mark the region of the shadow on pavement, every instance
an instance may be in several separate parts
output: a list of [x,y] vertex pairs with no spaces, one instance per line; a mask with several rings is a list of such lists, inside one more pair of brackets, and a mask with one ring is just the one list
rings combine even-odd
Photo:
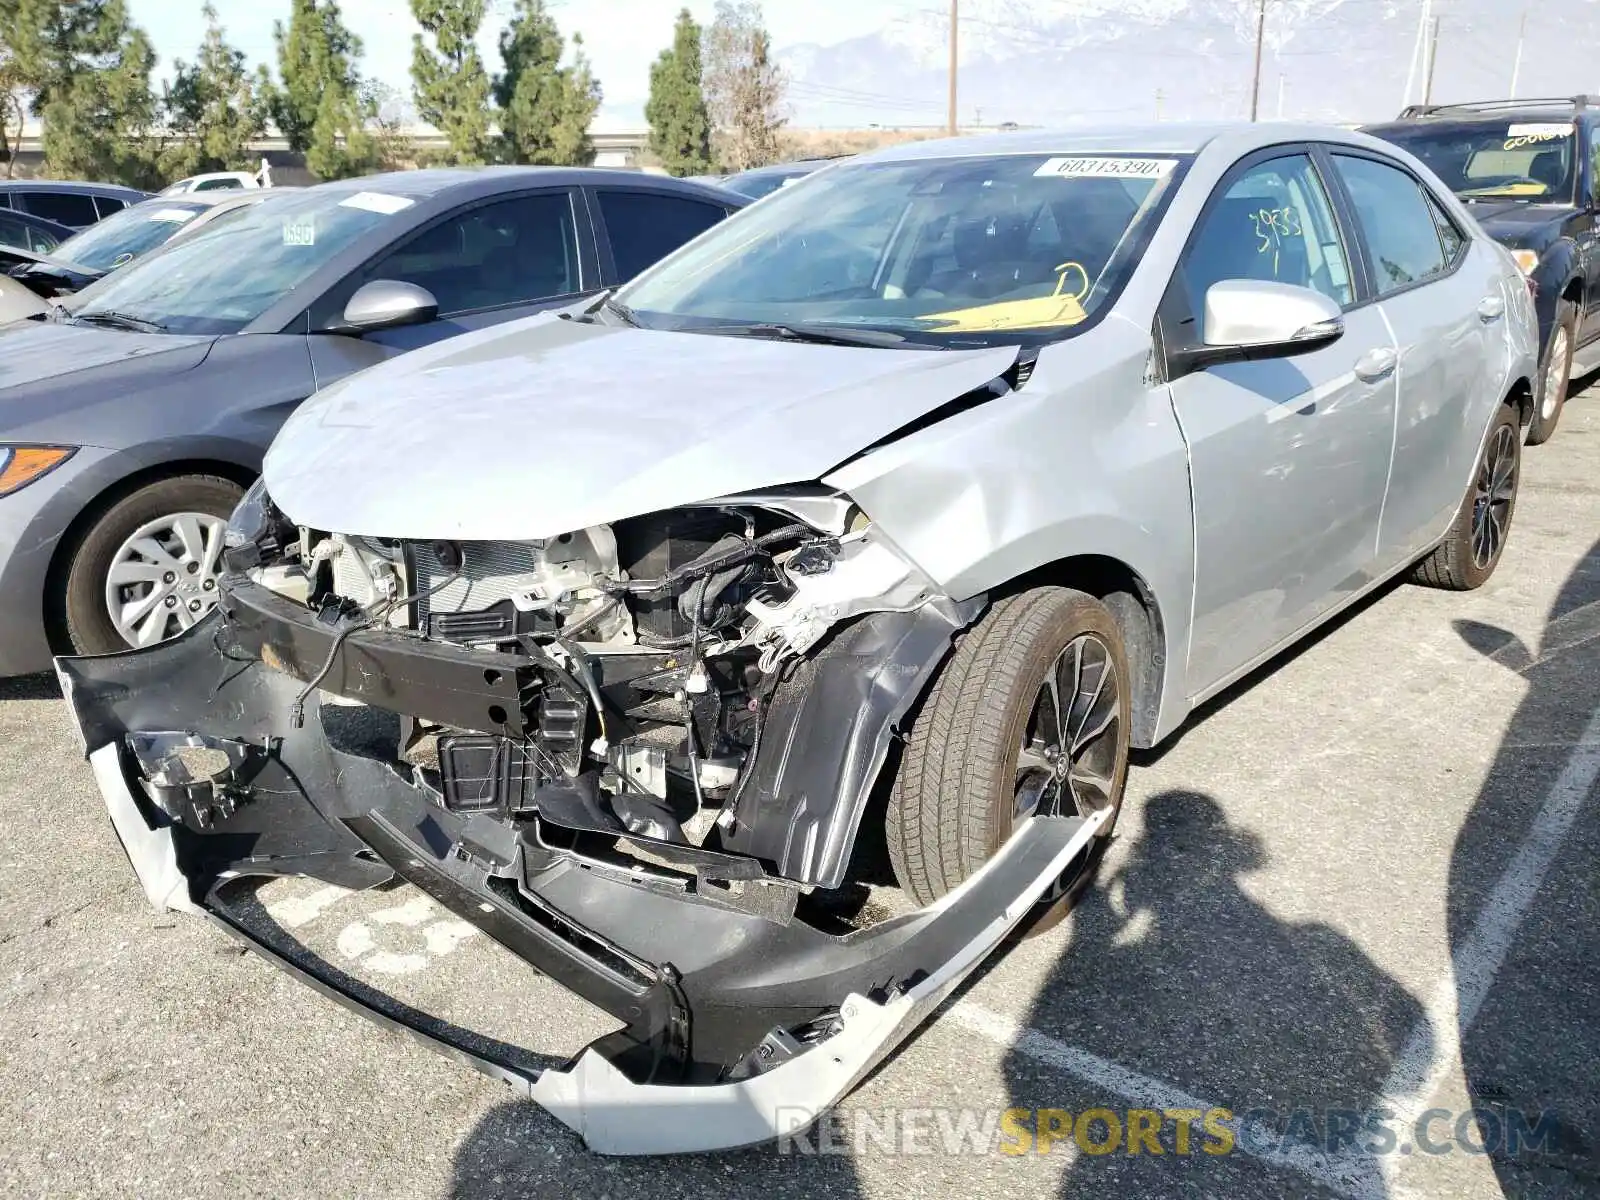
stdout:
[[[1506,632],[1461,622],[1457,630],[1474,648],[1525,677],[1528,687],[1454,848],[1449,882],[1449,930],[1461,1016],[1463,1068],[1502,1189],[1508,1198],[1600,1196],[1600,1019],[1594,973],[1600,954],[1600,830],[1595,819],[1596,710],[1600,708],[1600,542],[1580,561],[1554,602],[1538,646],[1528,647]],[[1542,843],[1552,851],[1542,880],[1517,851]],[[1531,1144],[1514,1153],[1507,1135],[1514,1121],[1534,1133]],[[1518,885],[1532,895],[1520,926],[1513,926]],[[1508,948],[1497,972],[1485,948],[1497,942]]]
[[[1258,835],[1231,822],[1214,797],[1176,789],[1154,796],[1144,805],[1144,829],[1123,865],[1086,895],[1074,917],[1070,951],[1063,952],[1023,1024],[1253,1123],[1252,1147],[1328,1145],[1330,1122],[1355,1120],[1330,1114],[1368,1110],[1424,1012],[1420,1003],[1339,931],[1318,922],[1284,922],[1252,897],[1242,882],[1267,861]],[[1183,1167],[1174,1119],[1163,1116],[1158,1126],[1162,1154],[1129,1152],[1129,1108],[1141,1102],[1041,1069],[1028,1055],[1012,1051],[1005,1068],[1017,1108],[1067,1108],[1078,1120],[1064,1136],[1080,1149],[1065,1176],[1063,1194],[1087,1194],[1085,1187],[1113,1188],[1119,1195],[1172,1195],[1181,1179],[1204,1190],[1204,1169],[1229,1161],[1227,1195],[1243,1194],[1248,1185],[1236,1174],[1238,1154],[1216,1155],[1222,1143],[1194,1127]],[[1305,1177],[1280,1171],[1269,1190],[1315,1194]],[[1120,1130],[1099,1119],[1079,1131],[1082,1114],[1092,1107],[1117,1113]],[[1375,1164],[1368,1164],[1369,1195],[1378,1184]]]
[[45,700],[62,698],[59,683],[55,675],[50,673],[5,678],[0,678],[0,702],[19,700]]

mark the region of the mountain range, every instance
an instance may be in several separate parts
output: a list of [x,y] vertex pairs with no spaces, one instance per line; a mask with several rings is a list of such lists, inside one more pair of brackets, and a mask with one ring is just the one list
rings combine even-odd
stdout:
[[[1066,125],[1086,122],[1247,117],[1249,113],[1258,0],[960,0],[958,110],[962,125]],[[1261,116],[1356,122],[1392,117],[1407,99],[1422,99],[1430,23],[1423,24],[1423,0],[1267,0],[1259,105]],[[941,126],[945,123],[949,14],[943,0],[924,0],[928,7],[901,7],[874,33],[831,45],[803,44],[779,48],[790,77],[791,121],[799,127]],[[1527,13],[1516,94],[1548,96],[1600,91],[1600,63],[1594,55],[1597,0],[1550,0],[1525,8],[1511,0],[1431,0],[1439,31],[1432,95],[1435,102],[1507,96],[1511,85],[1522,14]]]

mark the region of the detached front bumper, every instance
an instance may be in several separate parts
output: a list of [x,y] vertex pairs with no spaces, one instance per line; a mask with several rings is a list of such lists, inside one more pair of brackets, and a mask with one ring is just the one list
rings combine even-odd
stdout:
[[[288,719],[293,699],[331,647],[332,636],[300,609],[256,589],[235,591],[217,614],[176,640],[145,651],[56,664],[114,827],[153,905],[207,915],[275,963],[382,1024],[409,1032],[524,1091],[602,1152],[630,1154],[699,1151],[755,1144],[803,1130],[869,1072],[998,944],[1098,832],[1098,822],[1055,818],[1032,820],[984,869],[934,907],[840,937],[797,918],[791,885],[758,872],[739,879],[714,860],[689,872],[623,870],[544,843],[537,831],[448,811],[425,773],[395,758],[401,715],[444,719],[439,709],[480,705],[495,660],[374,630],[349,636],[326,679],[332,691],[364,700],[365,707],[309,707],[303,728]],[[399,875],[550,977],[615,1017],[624,1027],[590,1045],[563,1069],[532,1071],[402,1007],[377,1006],[334,971],[319,971],[230,915],[220,889],[239,876],[303,875],[348,887],[369,887]]]

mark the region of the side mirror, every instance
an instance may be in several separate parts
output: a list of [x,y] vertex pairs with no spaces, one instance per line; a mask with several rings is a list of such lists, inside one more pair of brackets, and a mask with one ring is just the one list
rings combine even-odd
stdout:
[[424,323],[437,318],[439,305],[435,297],[425,288],[408,282],[380,279],[363,284],[351,297],[344,310],[341,323],[332,332],[357,334]]
[[1342,310],[1336,302],[1312,289],[1270,281],[1228,280],[1213,285],[1207,292],[1204,343],[1211,347],[1238,347],[1248,351],[1267,352],[1271,355],[1290,355],[1325,346],[1338,339],[1344,332]]
[[1344,333],[1342,310],[1335,301],[1312,289],[1273,281],[1236,279],[1217,282],[1206,293],[1203,345],[1177,353],[1185,368],[1190,370],[1221,362],[1292,356],[1324,347],[1339,339]]

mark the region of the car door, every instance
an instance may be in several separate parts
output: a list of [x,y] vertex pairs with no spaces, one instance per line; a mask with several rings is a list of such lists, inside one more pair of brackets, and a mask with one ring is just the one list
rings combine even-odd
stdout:
[[429,290],[439,302],[439,317],[426,323],[368,333],[359,338],[342,335],[312,336],[319,386],[390,356],[469,331],[568,304],[601,287],[592,231],[578,190],[555,187],[470,203],[441,216],[380,253],[324,294],[310,311],[312,330],[336,325],[350,297],[361,285],[380,278],[410,282]]
[[1205,291],[1226,279],[1267,279],[1311,288],[1336,301],[1344,311],[1345,333],[1328,346],[1296,356],[1216,364],[1170,379],[1171,402],[1189,448],[1195,540],[1194,618],[1188,672],[1196,694],[1213,688],[1285,641],[1369,581],[1393,437],[1396,350],[1381,313],[1369,302],[1352,248],[1350,222],[1307,147],[1265,151],[1242,161],[1216,188],[1194,229],[1161,311],[1161,338],[1169,351],[1202,343]]
[[598,220],[598,239],[601,267],[607,285],[623,283],[727,217],[730,209],[709,200],[649,190],[618,187],[593,188]]
[[1417,555],[1441,534],[1459,503],[1483,430],[1466,428],[1472,414],[1493,410],[1483,394],[1500,386],[1501,372],[1498,361],[1507,306],[1495,255],[1474,254],[1467,233],[1409,170],[1384,156],[1340,148],[1330,154],[1334,176],[1349,198],[1378,304],[1396,340],[1398,398],[1394,451],[1377,550],[1380,567],[1394,566]]

